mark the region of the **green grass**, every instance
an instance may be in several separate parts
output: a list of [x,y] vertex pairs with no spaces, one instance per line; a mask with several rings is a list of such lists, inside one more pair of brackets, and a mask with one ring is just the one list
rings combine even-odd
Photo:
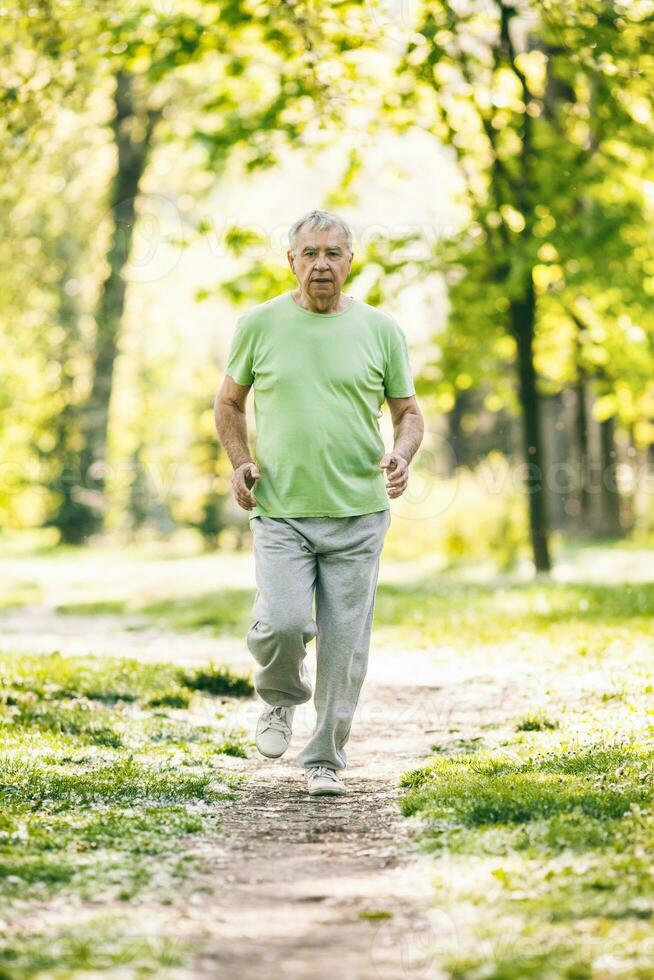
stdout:
[[654,584],[647,583],[615,587],[591,584],[547,584],[543,583],[471,584],[441,578],[424,580],[411,586],[380,584],[376,603],[375,624],[379,630],[394,630],[397,637],[415,646],[448,645],[460,650],[472,644],[503,644],[544,637],[576,643],[576,651],[583,655],[600,655],[604,641],[626,630],[648,633],[654,613]]
[[192,700],[192,691],[178,688],[172,688],[169,690],[165,690],[150,697],[147,701],[147,706],[152,708],[163,707],[183,709],[188,708]]
[[538,713],[534,713],[528,715],[519,721],[516,727],[516,731],[541,731],[549,729],[552,730],[558,727],[558,723],[547,717]]
[[[60,614],[91,616],[112,614],[136,616],[143,623],[150,622],[164,629],[172,629],[181,631],[208,630],[216,635],[243,635],[251,625],[254,589],[224,589],[187,598],[168,598],[150,602],[135,603],[124,600],[100,600],[63,603],[56,607]],[[137,622],[130,628],[139,629],[141,624]]]
[[0,599],[0,610],[10,609],[42,601],[43,597],[43,593],[41,588],[38,583],[28,582],[14,582],[8,586],[4,585]]
[[[108,970],[122,965],[153,975],[182,955],[162,940],[140,935],[93,941],[94,932],[72,931],[66,924],[41,936],[22,936],[18,923],[32,905],[53,901],[137,903],[144,890],[156,889],[158,901],[175,900],[176,889],[194,867],[189,848],[195,838],[220,835],[221,808],[233,798],[238,779],[226,765],[227,759],[247,756],[243,735],[226,729],[216,716],[212,695],[190,690],[181,683],[179,668],[168,664],[145,664],[127,659],[26,655],[0,653],[0,735],[4,749],[0,758],[0,918],[7,926],[0,934],[0,977],[34,976],[39,970]],[[230,675],[235,686],[248,680]]]
[[74,603],[65,603],[57,606],[57,611],[65,615],[118,615],[124,613],[129,609],[126,600],[99,600]]
[[67,657],[56,652],[48,655],[14,655],[10,653],[0,653],[0,674],[1,686],[4,693],[13,689],[43,700],[84,698],[109,704],[120,702],[134,702],[145,696],[150,697],[157,693],[167,691],[176,685],[178,671],[173,664],[148,664],[125,658]]
[[[474,704],[475,693],[456,689],[456,665],[461,662],[479,678],[504,679],[502,692],[484,713],[467,712],[461,722],[440,721],[441,735],[425,765],[402,776],[400,806],[406,817],[419,818],[420,835],[433,863],[434,900],[449,927],[434,946],[434,964],[451,980],[558,980],[564,978],[654,977],[654,877],[651,857],[654,838],[654,667],[651,638],[654,585],[602,586],[550,584],[483,586],[422,583],[415,607],[404,588],[385,592],[380,618],[395,635],[419,636],[418,647],[433,642],[437,658],[451,666],[450,685],[440,695],[445,705],[449,694]],[[533,678],[533,687],[524,686],[523,672]],[[482,683],[473,688],[484,698]]]
[[[654,751],[637,750],[628,746],[605,746],[600,744],[577,750],[554,751],[517,761],[506,761],[491,754],[478,754],[452,759],[436,759],[427,767],[407,773],[402,777],[402,785],[409,789],[402,799],[402,808],[405,815],[421,812],[431,820],[452,822],[453,826],[465,828],[523,824],[573,814],[609,824],[623,817],[634,805],[645,806],[650,804],[654,790]],[[569,846],[576,839],[568,837],[566,842]]]
[[217,634],[240,634],[245,632],[250,624],[255,591],[248,589],[226,589],[190,598],[165,600],[146,604],[135,610],[140,614],[147,616],[163,627],[184,630],[208,628]]
[[183,966],[185,958],[193,951],[189,943],[175,942],[162,936],[149,936],[138,932],[129,918],[95,916],[78,927],[33,931],[17,931],[0,946],[0,979],[5,980],[24,980],[36,976],[68,977],[74,975],[91,975],[102,972],[124,975],[126,970],[129,977],[164,976],[166,970]]
[[180,682],[190,689],[202,691],[215,696],[250,697],[254,695],[254,686],[249,678],[236,675],[228,668],[223,666],[217,666],[212,663],[207,667],[188,672],[180,672],[179,677]]
[[[442,952],[441,964],[449,977],[467,980],[490,977],[500,980],[519,980],[523,977],[597,977],[592,966],[598,956],[613,954],[623,964],[621,976],[652,977],[650,924],[654,913],[654,880],[651,869],[651,843],[654,833],[654,818],[651,814],[653,749],[631,746],[617,746],[549,754],[509,764],[475,756],[439,761],[404,777],[403,812],[422,815],[427,846],[434,857],[434,884],[439,901],[444,903],[458,939]],[[646,967],[641,960],[645,947],[650,952]],[[467,936],[461,923],[474,923]]]
[[142,701],[151,707],[187,708],[192,701],[192,691],[200,691],[214,696],[249,697],[255,692],[249,676],[236,675],[227,667],[210,663],[207,667],[184,671],[171,663],[149,664],[127,659],[83,657],[67,658],[56,652],[48,655],[14,657],[0,652],[0,701],[26,712],[43,713],[46,706],[71,700],[83,700],[88,711],[93,709],[92,701],[107,705]]
[[[405,585],[379,583],[375,613],[375,629],[382,642],[417,648],[446,647],[463,652],[472,644],[505,648],[507,644],[525,645],[535,640],[559,646],[563,655],[576,654],[595,660],[602,657],[606,646],[628,635],[649,636],[654,609],[654,584],[644,583],[615,587],[593,584],[519,583],[508,580],[472,584],[441,576]],[[133,606],[119,601],[114,603],[94,602],[59,608],[86,614],[109,612],[134,614],[165,629],[186,630],[205,629],[216,635],[244,636],[252,621],[253,589],[226,589],[188,598],[172,598]]]

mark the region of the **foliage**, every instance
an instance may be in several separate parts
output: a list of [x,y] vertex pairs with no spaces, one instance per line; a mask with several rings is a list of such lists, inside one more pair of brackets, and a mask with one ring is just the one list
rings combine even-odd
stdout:
[[[263,170],[276,167],[282,184],[290,154],[317,161],[334,146],[341,147],[345,164],[331,175],[319,204],[353,209],[366,186],[368,158],[382,136],[428,133],[457,170],[459,227],[432,242],[390,230],[359,248],[351,281],[369,303],[383,304],[444,278],[448,291],[448,324],[432,337],[415,385],[428,412],[449,413],[467,391],[491,417],[520,411],[515,310],[533,286],[535,384],[542,395],[586,383],[597,419],[617,419],[621,442],[644,454],[652,435],[652,269],[651,223],[652,27],[644,5],[578,0],[566,4],[494,1],[461,7],[433,0],[400,12],[375,1],[204,4],[197,0],[160,5],[140,0],[117,6],[58,1],[40,6],[19,0],[0,28],[2,187],[0,203],[7,225],[0,256],[13,275],[0,285],[0,333],[3,337],[0,515],[9,528],[55,527],[65,540],[84,540],[91,529],[82,512],[101,505],[106,529],[125,538],[170,535],[177,526],[196,527],[209,548],[233,525],[244,540],[246,521],[231,505],[228,461],[215,442],[210,407],[228,342],[223,329],[189,327],[207,304],[216,305],[216,320],[291,286],[289,269],[255,252],[267,235],[226,219],[225,242],[230,258],[209,283],[186,272],[172,283],[168,262],[199,242],[211,244],[216,230],[209,209],[239,174],[245,194]],[[138,153],[151,140],[133,200],[115,201],[122,151]],[[500,560],[508,566],[522,549],[522,518],[494,536],[508,542]],[[153,315],[153,296],[188,292],[178,312]],[[118,124],[113,110],[119,80],[130,84],[131,114]],[[94,397],[107,417],[107,438],[89,439]],[[83,480],[89,453],[103,455],[96,486]],[[454,528],[448,549],[453,556],[463,547]],[[108,353],[99,341],[108,332]]]
[[[523,9],[496,0],[459,16],[448,3],[426,2],[415,35],[398,70],[398,84],[387,97],[386,109],[400,129],[430,125],[453,153],[465,178],[462,193],[470,218],[458,234],[439,243],[431,261],[447,275],[451,308],[448,331],[439,341],[439,390],[452,393],[493,376],[496,405],[513,398],[506,386],[506,367],[514,362],[516,349],[506,315],[527,270],[532,274],[537,294],[536,359],[547,391],[575,377],[576,310],[582,321],[581,360],[590,372],[615,364],[615,375],[647,397],[647,374],[638,370],[651,331],[648,271],[654,260],[647,231],[650,211],[644,185],[652,107],[643,99],[652,65],[647,53],[651,27],[639,6],[614,11],[588,0],[567,4],[525,4]],[[597,276],[599,254],[610,278]],[[519,11],[525,15],[525,26],[518,24]]]

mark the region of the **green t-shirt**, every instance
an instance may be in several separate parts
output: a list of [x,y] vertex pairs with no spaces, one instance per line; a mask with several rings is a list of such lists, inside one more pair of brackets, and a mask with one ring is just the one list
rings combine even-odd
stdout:
[[404,333],[392,317],[355,298],[345,310],[328,315],[302,309],[288,291],[246,312],[238,321],[225,371],[240,385],[253,385],[256,430],[254,455],[261,473],[253,488],[257,503],[248,516],[291,517],[317,516],[344,517],[390,509],[384,472],[378,465],[385,452],[378,422],[385,397],[407,397],[415,394]]

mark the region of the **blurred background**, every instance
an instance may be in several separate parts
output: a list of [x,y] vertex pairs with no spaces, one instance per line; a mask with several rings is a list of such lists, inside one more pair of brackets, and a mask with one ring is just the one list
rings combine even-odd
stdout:
[[[648,1],[346,0],[340,2],[155,0],[11,2],[2,19],[2,279],[0,284],[1,380],[0,545],[5,556],[76,553],[89,547],[170,556],[249,550],[248,517],[230,497],[231,466],[215,435],[212,407],[239,314],[294,285],[286,262],[287,230],[299,215],[314,207],[336,210],[353,228],[355,263],[346,291],[395,315],[406,334],[427,431],[387,539],[388,558],[543,573],[593,543],[629,550],[649,548],[653,531],[654,334],[653,4]],[[386,406],[381,430],[390,449],[393,433]]]

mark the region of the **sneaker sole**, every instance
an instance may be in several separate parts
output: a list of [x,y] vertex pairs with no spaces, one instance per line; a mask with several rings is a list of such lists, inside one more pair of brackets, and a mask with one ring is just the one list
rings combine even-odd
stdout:
[[318,789],[308,790],[308,794],[311,796],[329,796],[346,795],[347,790],[343,788],[336,788],[331,789]]
[[256,747],[258,751],[263,757],[271,759],[280,758],[286,753],[288,747],[281,752],[280,753],[272,754],[265,752],[257,745]]

